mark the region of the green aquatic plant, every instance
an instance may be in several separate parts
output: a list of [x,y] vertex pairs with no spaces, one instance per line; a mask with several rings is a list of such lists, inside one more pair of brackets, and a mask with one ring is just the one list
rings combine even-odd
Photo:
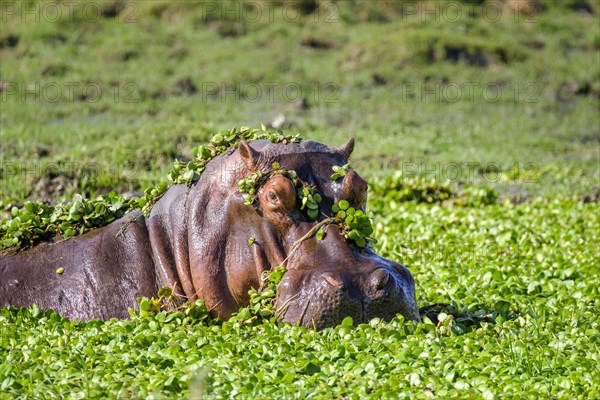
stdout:
[[350,164],[348,162],[346,165],[340,166],[335,165],[331,168],[334,172],[335,173],[331,175],[330,179],[334,181],[335,181],[341,178],[345,177],[345,176],[351,168]]
[[9,249],[16,249],[56,238],[68,238],[85,232],[97,227],[106,225],[122,217],[126,212],[139,207],[138,198],[126,199],[112,191],[107,197],[99,197],[94,200],[86,200],[80,195],[75,195],[71,201],[53,206],[35,202],[28,202],[22,208],[12,207],[11,212],[11,217],[3,219],[0,223],[0,250]]
[[307,184],[303,182],[303,187],[297,192],[301,200],[301,205],[300,209],[302,210],[306,209],[307,214],[311,220],[316,220],[319,214],[319,203],[323,200],[320,194],[315,192],[315,187]]
[[357,210],[350,206],[349,202],[345,200],[341,200],[332,206],[331,210],[345,238],[354,242],[360,248],[377,243],[376,239],[371,236],[374,231],[370,217],[361,210]]

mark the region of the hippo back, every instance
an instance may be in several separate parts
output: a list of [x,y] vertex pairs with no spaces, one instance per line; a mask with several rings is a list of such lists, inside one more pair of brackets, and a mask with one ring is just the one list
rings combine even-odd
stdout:
[[128,308],[135,308],[137,296],[152,296],[159,290],[148,239],[148,235],[143,216],[138,212],[133,212],[109,225],[70,239],[53,243],[43,243],[31,249],[0,258],[0,306],[10,305],[27,307],[36,304],[43,309],[52,308],[62,315],[81,320],[119,318],[128,318]]

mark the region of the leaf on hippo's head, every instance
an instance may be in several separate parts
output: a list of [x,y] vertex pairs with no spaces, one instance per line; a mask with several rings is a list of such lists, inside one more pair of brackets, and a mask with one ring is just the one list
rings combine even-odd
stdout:
[[341,178],[344,178],[348,172],[351,168],[350,164],[348,163],[342,166],[335,165],[331,168],[335,172],[330,177],[331,180],[336,181]]
[[224,138],[223,134],[219,133],[215,135],[214,135],[211,140],[211,143],[216,146],[222,144],[224,140]]
[[321,229],[318,230],[315,236],[316,236],[317,240],[323,240],[325,236],[325,230],[321,228]]

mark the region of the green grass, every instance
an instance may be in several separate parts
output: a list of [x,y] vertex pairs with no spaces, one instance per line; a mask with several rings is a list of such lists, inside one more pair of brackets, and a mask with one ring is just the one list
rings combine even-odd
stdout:
[[[368,176],[384,175],[408,162],[423,165],[419,172],[435,169],[438,164],[469,162],[479,164],[495,163],[503,170],[515,165],[534,165],[536,169],[553,168],[537,185],[519,185],[525,195],[589,194],[599,187],[597,114],[600,83],[598,79],[600,32],[590,16],[547,3],[546,11],[530,19],[514,23],[514,15],[506,10],[498,21],[486,21],[481,11],[459,23],[413,15],[382,22],[376,5],[360,14],[363,21],[353,21],[349,2],[341,2],[332,23],[323,22],[332,12],[326,9],[297,22],[285,20],[279,7],[264,15],[263,22],[251,23],[209,12],[209,22],[202,22],[208,7],[180,2],[171,4],[154,2],[135,5],[135,24],[104,17],[96,21],[63,13],[63,22],[21,23],[19,12],[8,18],[1,35],[19,37],[17,46],[3,48],[0,80],[12,85],[2,93],[2,199],[41,198],[34,187],[48,163],[79,163],[78,172],[91,162],[102,173],[82,184],[83,177],[60,167],[72,185],[59,193],[69,196],[75,192],[108,193],[110,189],[139,190],[163,178],[173,159],[189,157],[185,150],[210,137],[210,132],[237,124],[255,126],[285,114],[290,128],[330,144],[341,144],[350,135],[358,138],[355,166]],[[331,48],[315,48],[302,44],[312,40],[328,42]],[[242,24],[238,36],[228,36],[228,25]],[[43,101],[53,97],[57,86],[63,96],[55,102]],[[472,56],[485,59],[486,66],[473,65]],[[298,106],[294,101],[305,99],[309,109]],[[22,92],[28,84],[35,89],[28,96]],[[578,175],[576,180],[563,179],[564,174]],[[497,87],[501,87],[501,95],[494,101]],[[438,181],[448,177],[437,173]],[[478,174],[469,179],[480,182]]]
[[[27,200],[70,200],[76,192],[90,198],[111,192],[140,191],[165,180],[174,159],[190,160],[194,146],[207,142],[216,131],[237,125],[258,126],[285,115],[285,131],[336,146],[353,137],[358,138],[351,165],[371,182],[370,204],[379,253],[408,265],[415,277],[419,304],[453,303],[456,313],[438,325],[406,323],[400,320],[351,328],[346,325],[319,332],[268,322],[239,326],[233,323],[210,325],[182,314],[141,315],[130,321],[75,323],[38,310],[0,310],[0,398],[51,397],[231,397],[361,398],[365,396],[421,398],[599,398],[598,314],[600,154],[600,32],[597,1],[587,1],[593,14],[573,10],[574,1],[543,1],[544,10],[528,19],[505,9],[497,22],[483,19],[481,4],[457,21],[406,13],[406,2],[325,2],[311,14],[310,1],[301,2],[307,14],[294,22],[282,17],[282,7],[253,1],[265,11],[257,23],[210,10],[210,2],[135,2],[116,17],[85,18],[79,2],[74,16],[51,22],[5,12],[13,3],[3,2],[0,38],[0,205],[19,204]],[[57,86],[63,95],[54,102],[48,101]],[[503,95],[492,101],[498,87]],[[124,24],[126,15],[137,21]],[[300,94],[282,90],[300,88]],[[98,86],[103,94],[94,98]]]

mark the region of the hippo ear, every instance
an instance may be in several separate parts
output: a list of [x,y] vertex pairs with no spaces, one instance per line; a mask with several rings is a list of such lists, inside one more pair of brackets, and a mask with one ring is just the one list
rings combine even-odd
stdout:
[[257,151],[250,146],[246,140],[240,140],[238,147],[241,158],[242,158],[247,166],[251,169],[255,168],[261,153]]
[[347,157],[345,158],[349,158],[353,151],[354,150],[355,140],[354,138],[350,138],[345,144],[339,147],[339,150]]

